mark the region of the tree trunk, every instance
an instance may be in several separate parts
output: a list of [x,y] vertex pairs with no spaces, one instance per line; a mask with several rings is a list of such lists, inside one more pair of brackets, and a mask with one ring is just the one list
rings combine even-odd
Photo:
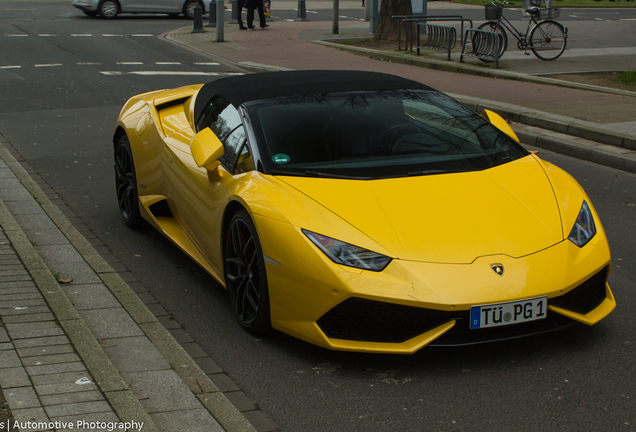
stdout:
[[[376,40],[398,41],[398,27],[401,23],[402,20],[390,18],[393,16],[404,15],[412,15],[412,5],[411,0],[381,0],[381,6],[378,27],[375,36]],[[402,30],[402,39],[406,41],[404,27]]]

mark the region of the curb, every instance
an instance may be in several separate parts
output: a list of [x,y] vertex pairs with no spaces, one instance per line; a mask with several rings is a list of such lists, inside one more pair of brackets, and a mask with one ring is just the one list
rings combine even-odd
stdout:
[[462,63],[451,63],[447,61],[413,57],[405,55],[390,53],[369,48],[357,47],[319,40],[310,42],[334,48],[351,53],[380,60],[443,71],[468,74],[491,78],[506,79],[583,90],[588,90],[624,96],[636,97],[636,92],[609,88],[548,78],[495,69],[485,69]]
[[[186,352],[119,275],[98,253],[89,242],[71,223],[67,218],[46,196],[40,187],[3,144],[9,142],[0,134],[0,156],[22,184],[110,291],[189,389],[224,429],[229,432],[256,431],[247,419],[227,398]],[[69,337],[82,360],[99,385],[110,404],[123,421],[144,421],[144,431],[160,431],[126,383],[101,347],[93,334],[72,304],[13,216],[2,202],[0,206],[0,217],[6,234],[56,317]]]

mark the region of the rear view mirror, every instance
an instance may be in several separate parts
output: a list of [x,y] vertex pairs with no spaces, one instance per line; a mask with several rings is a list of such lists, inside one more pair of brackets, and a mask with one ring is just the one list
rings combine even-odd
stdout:
[[481,114],[482,117],[490,122],[494,126],[499,129],[511,138],[518,143],[520,142],[519,138],[517,137],[515,133],[504,119],[500,116],[494,112],[486,109],[484,109]]
[[219,167],[220,161],[218,160],[224,153],[223,145],[216,135],[212,131],[210,128],[206,128],[199,132],[198,132],[192,140],[190,145],[192,154],[195,161],[199,167],[205,167],[208,171],[212,171]]

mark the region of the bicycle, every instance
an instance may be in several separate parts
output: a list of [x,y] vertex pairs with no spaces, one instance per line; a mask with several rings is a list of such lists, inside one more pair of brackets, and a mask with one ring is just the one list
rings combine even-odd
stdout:
[[[504,5],[515,5],[506,1],[497,2],[493,1],[490,5],[485,5],[486,23],[480,25],[477,29],[491,31],[501,35],[499,58],[504,54],[508,44],[506,29],[518,40],[517,47],[528,55],[529,48],[537,58],[546,61],[556,60],[565,50],[567,43],[567,27],[551,18],[558,18],[558,9],[541,9],[538,3],[533,1],[525,11],[531,16],[525,34],[518,31],[502,13]],[[541,19],[541,13],[548,14],[548,19]],[[485,62],[491,62],[495,60],[481,60]]]

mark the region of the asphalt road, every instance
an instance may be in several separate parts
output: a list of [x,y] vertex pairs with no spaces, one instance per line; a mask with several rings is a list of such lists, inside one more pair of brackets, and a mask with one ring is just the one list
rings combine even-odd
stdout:
[[[71,207],[199,343],[261,409],[285,431],[385,431],[446,430],[495,431],[520,430],[633,431],[636,424],[635,392],[636,302],[633,290],[636,283],[636,176],[541,150],[541,156],[568,170],[585,187],[600,214],[612,247],[613,267],[609,282],[620,305],[603,323],[591,328],[579,326],[555,334],[502,343],[460,348],[427,348],[412,356],[365,355],[327,351],[278,333],[260,340],[240,330],[235,323],[226,293],[190,260],[152,229],[132,233],[121,222],[115,199],[111,136],[115,119],[126,98],[137,93],[213,79],[214,75],[159,75],[155,72],[232,73],[226,65],[202,65],[207,59],[146,34],[156,35],[175,27],[175,21],[159,17],[132,17],[114,22],[89,19],[72,10],[67,2],[23,2],[0,1],[0,66],[21,66],[0,70],[0,130]],[[6,9],[27,9],[36,4],[37,13]]]

